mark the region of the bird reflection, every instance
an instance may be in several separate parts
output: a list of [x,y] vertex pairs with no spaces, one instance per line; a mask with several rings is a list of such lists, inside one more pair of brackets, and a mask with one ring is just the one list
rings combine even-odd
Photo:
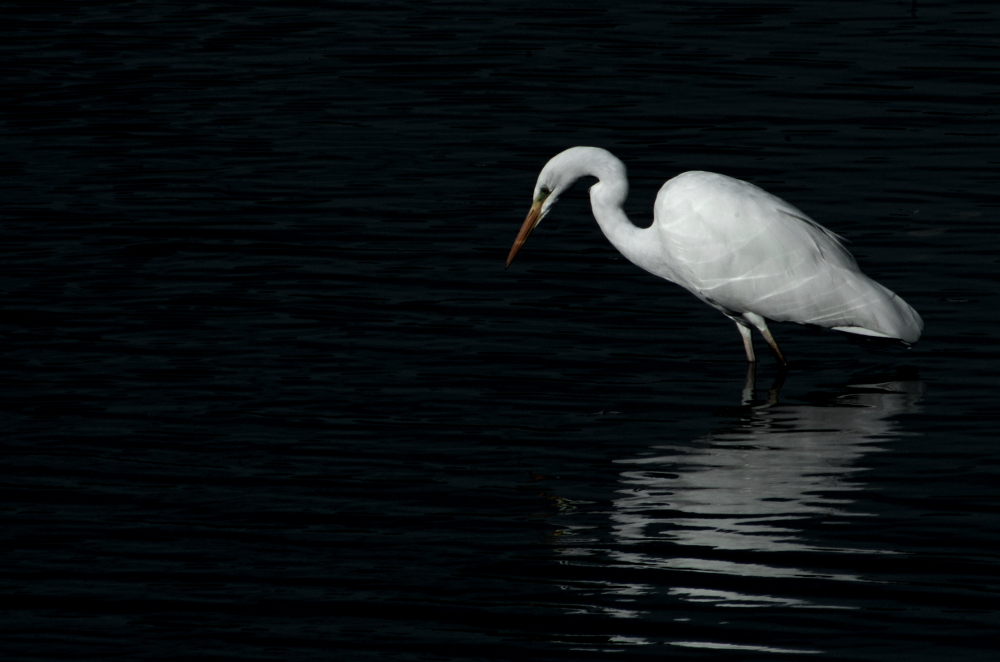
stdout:
[[[835,548],[809,541],[803,533],[804,520],[820,517],[825,521],[869,515],[852,506],[852,494],[864,486],[852,478],[864,470],[857,463],[864,455],[882,450],[878,444],[901,434],[893,416],[916,411],[924,388],[922,382],[893,379],[855,380],[837,393],[827,393],[808,404],[781,404],[778,399],[783,374],[768,392],[765,400],[757,400],[753,366],[742,394],[742,417],[737,425],[682,446],[656,446],[648,456],[619,460],[628,468],[619,475],[622,488],[614,504],[614,534],[619,543],[630,544],[657,540],[721,550],[766,551],[824,551],[869,553],[873,550]],[[677,565],[682,560],[651,559],[622,550],[619,560],[632,563]],[[746,568],[738,574],[760,574]],[[728,573],[737,569],[716,569]]]

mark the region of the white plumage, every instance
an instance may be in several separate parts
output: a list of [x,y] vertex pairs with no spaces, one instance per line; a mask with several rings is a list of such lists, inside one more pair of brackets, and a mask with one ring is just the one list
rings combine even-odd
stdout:
[[623,255],[639,267],[685,288],[735,321],[743,337],[748,360],[755,361],[749,328],[757,327],[783,364],[784,359],[763,318],[829,327],[845,332],[915,343],[924,325],[918,313],[897,295],[864,274],[838,237],[786,202],[749,183],[718,174],[698,171],[683,173],[665,183],[655,199],[653,224],[644,230],[631,223],[621,207],[629,192],[625,164],[605,150],[593,147],[573,147],[552,158],[542,170],[535,187],[534,202],[507,259],[508,266],[529,235],[562,194],[580,177],[593,176],[600,180],[589,190],[594,214],[604,234]]

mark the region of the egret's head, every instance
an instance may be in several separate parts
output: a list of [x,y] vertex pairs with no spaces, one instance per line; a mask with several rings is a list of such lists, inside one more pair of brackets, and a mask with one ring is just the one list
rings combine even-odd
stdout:
[[533,230],[549,212],[563,193],[570,189],[577,179],[587,174],[579,166],[581,151],[589,148],[576,147],[565,151],[552,158],[541,171],[535,185],[532,205],[509,254],[506,265],[510,264]]
[[572,147],[556,155],[547,162],[540,173],[535,186],[533,204],[540,204],[540,211],[538,222],[545,217],[562,195],[571,188],[580,178],[595,175],[595,163],[605,155],[611,155],[601,148],[587,147]]

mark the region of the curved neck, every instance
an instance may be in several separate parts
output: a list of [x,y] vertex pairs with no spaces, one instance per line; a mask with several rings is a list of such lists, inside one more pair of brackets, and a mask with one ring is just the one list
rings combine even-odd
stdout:
[[598,183],[589,188],[593,214],[605,236],[625,257],[638,266],[646,268],[644,255],[647,242],[644,236],[646,230],[633,224],[622,207],[627,196],[629,188],[625,166],[622,162],[605,151],[607,158],[594,159],[591,163],[590,174],[598,178]]

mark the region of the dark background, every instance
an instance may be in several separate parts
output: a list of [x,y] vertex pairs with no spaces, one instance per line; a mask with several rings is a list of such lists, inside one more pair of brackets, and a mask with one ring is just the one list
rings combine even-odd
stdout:
[[[5,659],[476,660],[486,659],[993,660],[998,624],[998,335],[1000,11],[992,2],[424,2],[26,3],[2,5],[1,56],[2,334],[2,648]],[[793,365],[779,393],[765,348],[754,394],[734,325],[681,290],[629,265],[605,240],[591,217],[584,188],[565,197],[506,272],[502,266],[546,159],[576,144],[604,146],[628,164],[633,191],[625,208],[644,226],[661,182],[685,170],[705,169],[745,179],[778,194],[844,237],[866,272],[907,299],[926,319],[925,335],[912,350],[880,354],[792,324],[772,327]]]

